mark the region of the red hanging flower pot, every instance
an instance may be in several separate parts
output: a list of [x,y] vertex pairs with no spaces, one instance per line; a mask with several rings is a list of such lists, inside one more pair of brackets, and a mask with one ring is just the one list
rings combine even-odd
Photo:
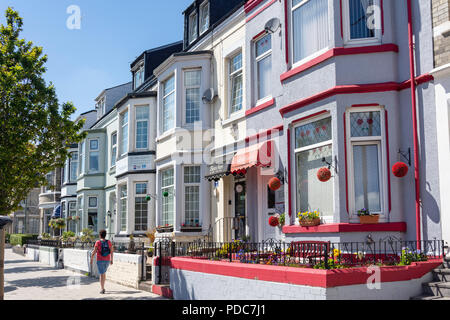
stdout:
[[276,216],[273,216],[269,217],[269,225],[273,227],[277,227],[278,226],[280,222],[279,223],[279,218]]
[[399,178],[405,177],[407,174],[409,170],[408,166],[405,163],[401,162],[396,162],[392,168],[392,171],[395,176]]
[[326,182],[330,180],[332,175],[330,169],[329,169],[325,167],[320,169],[319,168],[317,175],[318,179],[322,182]]
[[270,179],[268,185],[270,189],[274,191],[278,190],[281,186],[281,180],[276,177],[274,177]]

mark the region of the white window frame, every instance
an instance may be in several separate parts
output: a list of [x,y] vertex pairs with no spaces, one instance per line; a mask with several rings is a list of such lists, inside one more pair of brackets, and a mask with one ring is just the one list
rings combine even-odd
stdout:
[[[291,156],[292,163],[294,164],[293,177],[293,181],[295,181],[293,190],[294,194],[293,195],[295,200],[294,203],[295,208],[295,212],[300,212],[300,209],[298,205],[297,195],[298,193],[296,180],[298,175],[297,170],[297,155],[302,152],[311,150],[327,146],[331,146],[332,152],[332,159],[334,159],[334,153],[333,128],[331,128],[332,132],[331,139],[326,141],[311,145],[299,148],[296,148],[296,144],[295,135],[296,128],[312,123],[329,118],[331,119],[331,126],[333,126],[333,118],[331,114],[327,112],[322,115],[317,116],[297,123],[292,127],[291,138],[292,150],[294,150]],[[321,214],[321,219],[326,223],[330,223],[334,221],[334,216],[322,216]],[[335,207],[335,203],[336,199],[334,181],[333,183],[333,208]],[[310,208],[314,211],[316,208]],[[324,163],[324,167],[326,166]]]
[[[210,25],[210,5],[209,0],[205,0],[200,6],[200,11],[199,9],[200,14],[199,15],[200,35],[201,35],[207,31],[209,29]],[[206,28],[207,29],[203,29],[204,25],[202,20],[203,16],[203,14],[202,13],[206,11],[207,9],[207,15],[206,15],[208,22]]]
[[[137,225],[136,218],[137,217],[136,212],[136,199],[139,198],[143,198],[145,202],[149,189],[149,182],[147,181],[141,181],[139,182],[135,182],[134,185],[135,196],[134,203],[134,210],[135,214],[134,219],[134,231],[139,233],[140,232],[144,233],[148,231],[149,213],[149,206],[147,202],[147,224],[143,226],[145,226],[145,230],[137,230],[136,225]],[[140,184],[145,184],[146,186],[147,193],[145,194],[138,194],[137,191],[137,185],[139,185]],[[141,222],[141,226],[143,225]]]
[[85,144],[86,140],[84,140],[80,143],[79,160],[79,169],[78,167],[79,176],[84,174],[85,168],[85,154],[84,150],[85,148]]
[[[68,181],[69,183],[73,183],[77,181],[78,168],[79,164],[79,156],[78,151],[75,151],[71,152],[71,158],[69,158],[68,174],[67,172]],[[72,167],[75,162],[77,166],[75,173],[75,179],[72,179]],[[73,161],[73,155],[76,154],[77,156],[77,160]]]
[[[198,217],[197,217],[199,225],[202,225],[201,218],[202,207],[201,209],[202,198],[201,185],[202,169],[200,165],[191,165],[187,166],[182,166],[183,170],[182,172],[183,178],[183,186],[182,195],[183,195],[182,199],[183,207],[182,214],[183,220],[182,218],[182,223],[186,223],[186,208],[185,204],[186,198],[186,187],[198,187],[199,191],[199,202],[198,204],[199,208]],[[188,168],[192,168],[197,166],[200,170],[199,175],[199,182],[190,183],[186,182],[185,177],[185,169]],[[192,225],[193,228],[196,225]]]
[[[176,104],[177,106],[176,99],[176,74],[174,73],[169,76],[163,81],[162,80],[161,97],[162,95],[161,102],[161,109],[160,124],[161,122],[160,130],[160,134],[163,134],[175,128],[176,124]],[[174,95],[173,114],[173,126],[166,129],[165,126],[164,114],[165,106],[165,99],[171,95],[173,94]],[[174,86],[173,90],[169,92],[165,95],[164,94],[165,87],[167,83],[173,76],[174,82]]]
[[[290,10],[289,13],[289,57],[291,62],[292,60],[292,65],[291,70],[321,55],[326,52],[330,49],[329,44],[324,48],[298,61],[294,61],[294,29],[293,31],[294,25],[293,12],[300,7],[312,0],[304,0],[302,1],[294,7],[292,7],[292,0],[288,0],[288,5]],[[330,38],[330,22],[328,28],[328,34]],[[328,8],[328,15],[330,12],[330,8]],[[330,18],[330,15],[327,16]]]
[[[125,109],[124,111],[120,113],[119,118],[120,136],[119,151],[121,156],[122,156],[128,153],[129,149],[129,140],[130,136],[129,135],[130,127],[129,125],[130,121],[130,116],[129,109]],[[122,120],[125,114],[127,114],[127,120],[126,124],[121,123],[123,122]],[[127,133],[127,139],[126,144],[122,143],[124,142],[124,134],[125,130]]]
[[344,43],[347,45],[351,45],[360,46],[366,44],[376,44],[381,43],[382,33],[382,26],[381,5],[380,0],[374,0],[375,11],[374,11],[376,28],[375,29],[375,37],[371,38],[351,39],[350,28],[349,0],[343,0],[342,5],[342,15],[343,15],[342,19],[344,35]]
[[[91,209],[98,209],[98,197],[96,196],[88,196],[88,208]],[[92,199],[96,199],[96,203],[95,201],[96,205],[95,206],[91,206],[90,200]]]
[[[135,90],[141,86],[144,82],[144,66],[142,63],[142,65],[138,67],[134,73],[134,88]],[[137,80],[140,79],[139,81]]]
[[[149,119],[150,115],[150,109],[149,105],[141,105],[139,106],[135,106],[135,140],[135,149],[138,150],[148,150],[149,148],[149,137],[150,123]],[[147,139],[147,144],[145,147],[141,148],[140,149],[137,145],[137,133],[138,123],[141,122],[146,122],[147,124],[147,133],[146,131]],[[137,117],[137,110],[140,108],[145,108],[147,109],[148,117],[147,119],[142,119],[138,120]]]
[[[189,15],[188,22],[188,32],[189,32],[188,36],[188,40],[189,44],[193,43],[198,37],[199,32],[198,27],[198,15],[196,10],[195,10]],[[192,27],[194,26],[193,23],[195,23],[195,29],[195,34],[192,33],[193,29]]]
[[84,207],[84,198],[83,196],[79,196],[77,199],[77,206],[78,216],[80,217],[80,221],[84,220],[83,219]]
[[[127,183],[125,183],[118,186],[119,192],[119,214],[120,214],[118,226],[119,226],[119,232],[122,233],[126,233],[128,228],[128,204],[129,192]],[[126,196],[124,197],[122,193],[122,188],[125,187],[126,189]],[[125,201],[125,214],[124,216],[123,207],[123,201]]]
[[[269,56],[271,56],[271,62],[272,63],[273,62],[272,55],[273,50],[272,47],[272,42],[273,38],[270,33],[264,33],[264,34],[257,38],[253,41],[254,63],[254,73],[253,75],[255,80],[254,83],[254,90],[255,94],[254,98],[256,102],[256,105],[258,105],[268,101],[272,98],[272,94],[270,94],[264,97],[259,97],[259,79],[258,66],[259,62],[268,57]],[[271,39],[271,47],[269,51],[265,52],[259,56],[255,56],[257,55],[257,43],[267,35],[269,35]],[[271,64],[271,70],[272,72],[273,68],[273,65]]]
[[[161,187],[161,194],[162,196],[166,189],[168,190],[172,189],[173,204],[172,221],[173,226],[175,224],[176,214],[176,204],[175,193],[176,177],[176,173],[175,166],[168,166],[159,170],[159,176]],[[172,169],[173,175],[173,184],[168,186],[163,186],[163,173],[167,171]],[[163,210],[164,203],[164,199],[162,199],[161,204],[161,210],[160,221],[162,226],[164,226],[168,221],[163,221],[164,219],[163,215],[164,213],[164,208]],[[169,198],[170,196],[170,191],[168,191],[169,193]]]
[[[244,59],[243,52],[241,48],[228,56],[227,61],[227,68],[228,94],[229,107],[228,110],[228,117],[230,118],[234,116],[244,112],[244,96],[245,98],[244,85],[245,81],[244,76]],[[242,104],[240,110],[232,111],[233,86],[233,78],[239,77],[239,74],[242,78]],[[241,64],[242,64],[241,68],[235,71],[231,72],[232,59],[239,55],[241,55]]]
[[[202,80],[202,76],[203,76],[201,68],[193,68],[189,69],[184,69],[183,72],[183,104],[184,108],[183,109],[183,125],[194,125],[195,122],[200,121],[201,121],[201,114],[202,100],[201,96]],[[196,121],[188,123],[186,117],[187,119],[187,90],[190,89],[195,89],[198,88],[199,90],[199,119]],[[188,86],[186,85],[185,76],[187,72],[199,72],[200,76],[200,85],[192,86]]]
[[[346,113],[346,131],[348,175],[348,190],[349,208],[350,222],[359,222],[357,211],[363,208],[356,208],[355,199],[354,172],[353,150],[353,146],[358,145],[378,145],[379,149],[378,157],[379,165],[380,204],[381,208],[381,212],[371,212],[374,213],[380,213],[380,222],[386,222],[389,218],[388,191],[388,182],[387,157],[386,153],[387,147],[386,143],[385,110],[383,106],[377,107],[369,107],[347,108]],[[364,113],[366,112],[380,112],[380,124],[381,136],[356,137],[352,138],[351,135],[350,113]]]
[[[117,131],[116,131],[111,134],[111,153],[110,168],[112,168],[116,166],[118,151],[118,135]],[[116,141],[114,145],[114,141],[113,137],[115,136],[116,137]],[[115,151],[115,157],[114,154],[114,149]]]
[[[89,150],[89,158],[88,156],[89,162],[89,168],[88,172],[91,173],[96,173],[100,172],[100,146],[99,144],[100,142],[98,138],[93,138],[88,140]],[[92,170],[91,167],[91,154],[92,152],[96,152],[98,157],[98,166],[97,170]],[[97,148],[95,149],[91,149],[91,142],[93,141],[97,141]]]

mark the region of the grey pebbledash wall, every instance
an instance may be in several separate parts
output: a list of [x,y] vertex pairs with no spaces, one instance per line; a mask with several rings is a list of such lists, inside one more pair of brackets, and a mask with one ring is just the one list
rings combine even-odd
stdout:
[[328,288],[315,287],[300,285],[296,285],[274,282],[247,279],[189,271],[177,269],[171,269],[170,277],[172,282],[170,286],[175,300],[407,300],[422,293],[422,283],[431,282],[432,276],[430,273],[421,278],[407,281],[389,282],[380,283],[380,289],[374,289],[370,290],[366,285],[357,285]]

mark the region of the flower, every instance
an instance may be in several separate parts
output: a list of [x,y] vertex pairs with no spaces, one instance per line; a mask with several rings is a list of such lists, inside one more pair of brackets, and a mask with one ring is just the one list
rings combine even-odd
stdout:
[[275,215],[276,216],[273,216],[269,217],[269,225],[273,227],[275,227],[279,225],[280,224],[279,219],[279,217]]

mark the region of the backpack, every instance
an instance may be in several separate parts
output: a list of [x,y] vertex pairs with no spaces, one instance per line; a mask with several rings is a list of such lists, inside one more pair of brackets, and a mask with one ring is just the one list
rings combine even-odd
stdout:
[[99,241],[101,242],[101,252],[100,252],[102,257],[106,257],[110,254],[111,250],[110,252],[109,241],[107,240],[103,241]]

